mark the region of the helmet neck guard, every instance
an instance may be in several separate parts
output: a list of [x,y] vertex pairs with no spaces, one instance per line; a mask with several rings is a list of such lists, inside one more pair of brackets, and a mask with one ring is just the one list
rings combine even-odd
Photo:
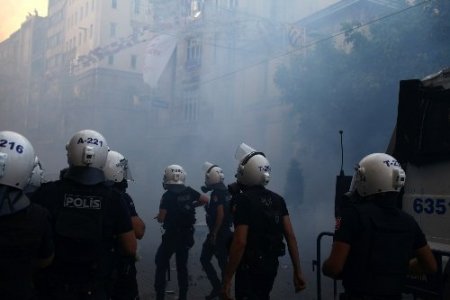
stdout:
[[64,178],[69,179],[84,185],[93,185],[105,182],[105,178],[104,174],[102,170],[96,168],[84,167],[78,167],[72,166],[65,172],[64,177]]

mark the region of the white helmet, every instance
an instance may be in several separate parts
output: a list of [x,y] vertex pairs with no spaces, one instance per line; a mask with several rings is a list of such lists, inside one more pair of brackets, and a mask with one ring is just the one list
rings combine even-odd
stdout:
[[44,184],[44,171],[40,162],[39,158],[36,155],[35,159],[35,162],[34,167],[32,171],[31,176],[29,183],[30,186],[35,187],[40,187],[43,182]]
[[244,185],[249,186],[264,186],[268,184],[270,180],[271,167],[269,162],[266,158],[263,152],[258,152],[249,146],[242,142],[236,151],[235,157],[239,162],[239,163],[235,177],[236,177],[238,182]]
[[115,182],[121,182],[125,179],[126,180],[133,180],[130,173],[128,165],[128,160],[120,153],[116,151],[109,151],[107,157],[105,165],[103,169],[106,180],[109,180]]
[[163,185],[173,184],[174,185],[184,185],[185,181],[187,175],[182,166],[174,164],[165,168],[163,180]]
[[384,153],[375,153],[368,155],[361,160],[357,166],[352,182],[353,188],[356,189],[360,196],[364,197],[385,192],[400,192],[401,188],[404,186],[406,177],[404,171],[396,159],[389,155]]
[[205,171],[205,185],[208,186],[215,185],[213,184],[223,183],[224,179],[224,175],[223,171],[220,167],[209,162],[205,162],[202,169]]
[[74,134],[66,146],[68,162],[70,166],[85,166],[100,169],[102,170],[105,164],[109,149],[105,138],[99,133],[93,130],[82,130]]
[[15,132],[9,131],[0,131],[0,184],[13,187],[22,190],[28,183],[35,164],[35,154],[34,149],[30,142],[23,136]]

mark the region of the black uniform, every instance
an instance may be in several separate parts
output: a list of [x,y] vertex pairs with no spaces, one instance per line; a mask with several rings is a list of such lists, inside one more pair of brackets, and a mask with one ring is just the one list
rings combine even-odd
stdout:
[[375,299],[401,299],[401,295],[408,270],[408,262],[414,255],[414,250],[424,247],[427,243],[424,235],[417,223],[412,217],[395,207],[395,199],[374,199],[370,201],[364,201],[353,205],[342,210],[342,215],[337,218],[334,240],[350,244],[351,249],[343,271],[343,283],[347,297],[356,299],[362,296],[369,296],[380,297]]
[[42,299],[94,299],[99,300],[109,299],[111,275],[113,263],[114,240],[116,236],[132,230],[131,220],[128,211],[124,206],[119,194],[103,183],[84,185],[70,179],[65,178],[57,181],[44,184],[34,193],[32,201],[41,204],[49,210],[52,217],[55,241],[55,258],[53,263],[43,276],[40,288]]
[[[113,285],[111,297],[112,300],[135,300],[139,299],[139,294],[137,280],[136,257],[121,255],[120,250],[115,252],[116,256],[115,269],[113,273]],[[130,195],[123,190],[117,189],[120,193],[125,204],[129,212],[131,217],[137,217],[138,215],[135,208],[134,203]]]
[[166,283],[166,273],[168,270],[171,256],[175,253],[176,257],[176,265],[179,290],[179,300],[186,300],[188,285],[188,270],[187,266],[189,250],[194,244],[194,237],[195,211],[196,202],[200,199],[200,193],[189,187],[179,186],[175,186],[164,193],[161,200],[160,208],[167,211],[163,224],[165,231],[162,237],[162,242],[158,249],[155,257],[156,271],[154,287],[157,294],[157,299],[164,299]]
[[[232,234],[231,229],[231,222],[229,204],[230,196],[225,185],[221,183],[214,186],[210,196],[210,201],[205,207],[207,225],[210,233],[207,237],[203,244],[200,259],[203,268],[213,288],[212,296],[219,293],[221,286],[221,282],[214,267],[211,262],[211,260],[214,255],[217,259],[218,265],[221,271],[221,278],[223,278],[228,255],[228,245]],[[219,206],[223,206],[224,216],[222,224],[214,241],[212,240],[211,233],[214,229],[217,217],[217,209]]]
[[53,243],[51,237],[51,230],[48,211],[38,205],[32,204],[27,207],[13,214],[9,215],[0,216],[0,299],[5,300],[27,300],[34,299],[34,294],[32,281],[33,263],[34,259],[43,259],[50,258],[53,253]]
[[233,209],[233,218],[235,226],[242,225],[248,225],[247,245],[242,259],[235,276],[235,295],[237,300],[242,299],[257,299],[259,300],[268,299],[277,273],[279,263],[277,258],[285,254],[285,246],[283,240],[283,225],[282,220],[288,213],[284,199],[279,195],[263,187],[258,186],[246,188],[241,194],[233,195],[232,202],[235,207]]

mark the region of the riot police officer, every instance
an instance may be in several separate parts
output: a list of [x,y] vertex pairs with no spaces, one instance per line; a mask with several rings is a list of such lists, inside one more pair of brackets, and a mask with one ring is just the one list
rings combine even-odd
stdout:
[[293,266],[293,275],[295,292],[305,289],[305,283],[301,269],[298,248],[296,240],[284,199],[279,195],[265,188],[270,178],[271,167],[264,153],[256,151],[243,142],[237,149],[235,157],[239,162],[236,174],[237,182],[229,186],[232,198],[234,230],[229,259],[226,269],[222,291],[224,299],[230,299],[231,281],[235,272],[235,296],[237,300],[244,299],[269,299],[275,278],[277,274],[279,264],[278,257],[285,254],[285,246],[283,237],[286,241]]
[[[141,240],[145,233],[145,224],[136,211],[134,203],[131,197],[127,192],[128,182],[133,180],[128,164],[128,160],[119,152],[110,150],[108,153],[106,162],[103,169],[107,182],[113,186],[111,187],[119,192],[130,214],[133,229],[137,239]],[[115,263],[115,268],[113,272],[113,284],[111,296],[111,300],[135,300],[139,299],[139,293],[137,281],[136,257],[122,254],[120,247],[116,253]]]
[[47,266],[52,260],[54,251],[48,211],[37,204],[31,204],[23,190],[27,185],[30,179],[32,171],[35,165],[35,155],[33,147],[27,139],[18,133],[10,131],[0,131],[0,138],[0,298],[7,300],[27,300],[34,299],[34,294],[32,280],[33,267],[37,265],[41,267]]
[[[203,166],[205,173],[205,185],[201,187],[202,191],[206,193],[211,191],[209,203],[205,205],[206,217],[206,221],[209,232],[203,244],[200,259],[203,268],[212,286],[212,291],[204,298],[207,300],[217,298],[220,294],[221,284],[228,256],[228,243],[232,235],[231,228],[231,223],[229,202],[230,198],[227,188],[224,183],[224,174],[222,168],[209,162],[205,162]],[[220,280],[211,260],[214,255],[216,257],[220,271]]]
[[166,191],[162,196],[159,208],[159,212],[156,218],[158,222],[163,224],[164,233],[162,236],[162,241],[155,256],[156,270],[154,286],[158,300],[164,299],[166,283],[166,272],[168,271],[171,256],[175,253],[178,285],[179,289],[179,300],[187,300],[188,282],[188,270],[187,266],[189,250],[194,244],[194,225],[196,220],[195,215],[195,207],[207,203],[208,197],[185,185],[186,173],[182,166],[174,164],[168,166],[165,170],[163,178],[163,187]]
[[69,167],[63,174],[63,179],[43,184],[34,194],[32,200],[41,204],[49,210],[52,217],[55,241],[55,258],[45,275],[45,280],[40,289],[42,299],[87,299],[104,300],[109,299],[109,288],[111,272],[113,265],[114,242],[117,237],[124,254],[135,257],[136,251],[136,238],[131,223],[131,218],[118,193],[106,185],[103,170],[109,149],[105,138],[96,131],[87,129],[79,131],[73,135],[66,146],[68,163]]
[[355,203],[342,209],[341,215],[337,216],[334,240],[329,258],[323,262],[322,270],[325,275],[334,278],[342,278],[345,293],[341,298],[354,300],[361,299],[376,300],[401,299],[401,295],[408,270],[430,272],[435,272],[437,268],[436,262],[423,233],[416,221],[411,216],[397,208],[398,197],[406,178],[405,173],[396,159],[389,155],[382,153],[373,153],[363,158],[357,166],[352,182],[351,192],[355,194],[352,198],[357,199]]

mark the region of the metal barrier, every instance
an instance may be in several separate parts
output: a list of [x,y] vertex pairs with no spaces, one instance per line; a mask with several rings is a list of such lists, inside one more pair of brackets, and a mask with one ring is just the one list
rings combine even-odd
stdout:
[[[404,292],[413,295],[414,299],[439,300],[450,300],[450,253],[448,252],[439,251],[435,250],[434,253],[438,266],[438,270],[435,274],[429,275],[416,276],[408,275],[407,278]],[[316,271],[317,291],[317,300],[322,300],[322,292],[321,269],[322,265],[321,256],[321,241],[324,236],[334,237],[334,233],[328,232],[323,232],[318,235],[316,242],[316,258],[313,262],[313,271]],[[337,299],[337,280],[333,280],[333,295],[334,299]],[[445,268],[443,266],[443,256],[448,258]]]
[[449,261],[447,261],[445,269],[443,266],[443,257],[450,258],[450,253],[442,251],[436,250],[432,250],[438,265],[438,270],[436,273],[429,275],[414,276],[410,274],[407,276],[405,288],[405,293],[409,293],[413,295],[415,299],[438,300],[448,300],[449,294],[448,279],[446,273],[450,271],[448,268],[450,268]]
[[[327,232],[323,232],[318,235],[316,242],[316,260],[313,260],[313,272],[315,267],[316,267],[316,272],[317,272],[316,276],[317,286],[317,300],[321,300],[321,288],[322,290],[321,283],[321,264],[322,266],[321,257],[321,239],[325,236],[329,236],[333,237],[335,233]],[[333,286],[334,297],[336,300],[337,292],[336,279],[335,281],[334,279]]]

